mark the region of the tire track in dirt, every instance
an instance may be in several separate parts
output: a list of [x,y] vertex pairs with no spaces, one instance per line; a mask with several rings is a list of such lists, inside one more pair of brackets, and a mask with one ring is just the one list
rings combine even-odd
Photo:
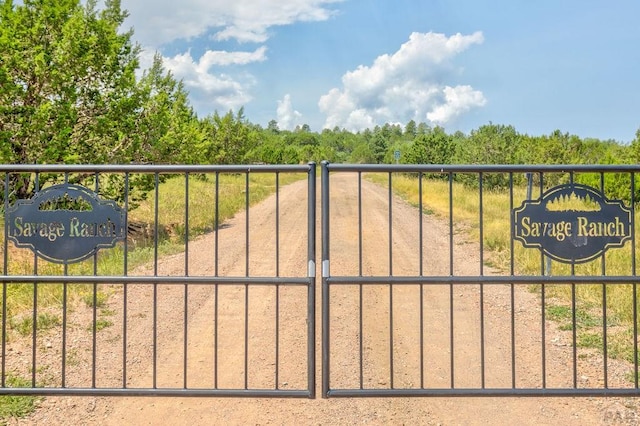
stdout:
[[[632,417],[623,400],[602,398],[435,398],[279,399],[122,397],[118,398],[48,398],[41,410],[19,423],[144,425],[249,424],[600,424],[624,423]],[[395,387],[450,387],[450,341],[453,333],[455,387],[479,386],[481,334],[479,327],[481,298],[485,313],[485,351],[485,382],[487,387],[510,387],[511,361],[511,295],[509,286],[483,286],[482,295],[479,286],[381,286],[363,288],[363,309],[364,385],[388,389],[392,378],[388,366],[392,353],[397,366],[392,376]],[[215,324],[211,314],[219,309],[218,342],[227,352],[218,358],[218,384],[243,387],[242,367],[230,353],[244,353],[237,333],[244,333],[245,297],[251,310],[249,360],[255,383],[273,386],[274,377],[270,373],[274,357],[274,329],[262,320],[275,310],[275,289],[234,287],[219,291],[217,298],[211,287],[193,286],[188,289],[188,383],[210,385],[213,374]],[[449,275],[449,226],[427,215],[420,218],[416,209],[395,198],[392,202],[394,275],[414,275],[419,268],[419,243],[417,227],[421,220],[425,236],[423,243],[423,267],[425,275]],[[358,286],[346,286],[332,290],[332,369],[334,386],[357,386],[360,368],[357,317],[360,299]],[[331,275],[358,274],[357,180],[351,175],[332,175],[332,216]],[[183,286],[158,287],[158,381],[165,385],[182,386],[184,294]],[[282,188],[280,195],[281,222],[280,271],[282,276],[306,275],[306,181]],[[285,351],[279,386],[304,386],[306,359],[304,328],[306,289],[281,289],[281,351]],[[127,313],[130,323],[127,350],[129,384],[144,385],[150,380],[152,310],[153,294],[150,286],[131,286],[127,292]],[[516,288],[515,301],[517,351],[515,367],[518,387],[540,384],[541,359],[540,346],[542,324],[537,296]],[[363,180],[363,275],[389,275],[387,191]],[[275,264],[273,226],[275,222],[275,200],[273,196],[248,211],[251,219],[249,265],[250,275],[273,274]],[[241,275],[246,273],[244,214],[240,214],[219,231],[220,275]],[[213,274],[214,233],[190,243],[188,266],[190,275]],[[478,247],[456,234],[454,249],[454,273],[464,275],[477,275],[480,267]],[[100,370],[121,374],[121,357],[116,338],[122,325],[115,323],[101,338],[101,344],[113,351],[111,357],[100,358]],[[549,381],[565,375],[568,347],[549,345],[547,356]],[[158,275],[183,275],[186,262],[183,254],[160,259]],[[416,318],[421,299],[424,306],[424,378],[420,378],[419,336],[420,318]],[[122,294],[114,296],[110,302],[113,309],[122,309]],[[389,335],[391,310],[393,314],[394,341],[391,353]],[[453,295],[453,330],[450,325],[450,296]],[[148,275],[152,268],[135,272]],[[320,325],[318,308],[318,339]]]

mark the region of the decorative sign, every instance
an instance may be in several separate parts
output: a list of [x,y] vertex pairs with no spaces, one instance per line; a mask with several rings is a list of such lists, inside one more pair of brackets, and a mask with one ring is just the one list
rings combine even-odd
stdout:
[[525,247],[538,247],[549,257],[563,263],[578,263],[587,262],[599,256],[612,247],[622,247],[631,237],[631,210],[625,207],[622,201],[608,200],[598,189],[578,184],[569,184],[555,187],[545,192],[540,199],[526,201],[517,209],[512,212],[512,234],[515,239],[521,241]]
[[95,253],[101,248],[112,248],[117,242],[126,238],[126,224],[124,211],[113,201],[103,200],[94,192],[82,186],[70,184],[61,184],[50,187],[38,192],[30,199],[19,200],[8,209],[6,219],[9,239],[13,241],[17,247],[27,247],[46,260],[57,263],[70,263],[82,261]]

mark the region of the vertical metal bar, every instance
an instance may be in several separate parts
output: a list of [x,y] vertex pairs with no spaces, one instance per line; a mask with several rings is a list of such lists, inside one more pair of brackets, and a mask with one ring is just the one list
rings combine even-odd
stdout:
[[362,204],[362,173],[360,170],[357,175],[358,179],[358,272],[361,278],[363,274],[363,227]]
[[[541,362],[542,384],[542,388],[545,389],[547,377],[546,370],[546,288],[544,282],[541,285]],[[541,251],[541,275],[545,275],[545,256]],[[543,192],[543,175],[540,171],[540,197]]]
[[[478,198],[479,205],[478,216],[479,224],[479,275],[482,276],[484,271],[484,230],[483,215],[484,217],[483,208],[483,193],[484,177],[483,172],[479,172],[478,178],[479,180],[479,200]],[[483,291],[482,282],[480,284],[480,289],[481,297]],[[482,304],[481,307],[482,310]]]
[[390,171],[388,174],[388,236],[389,244],[388,248],[389,264],[389,276],[393,276],[393,228],[392,224],[393,214],[392,203],[393,205],[392,194],[392,174]]
[[[183,384],[184,389],[188,389],[188,323],[189,301],[189,286],[188,282],[185,282],[184,287],[184,306],[183,310],[184,314],[183,325]],[[185,252],[184,259],[185,263],[184,267],[185,273],[185,277],[189,277],[189,176],[189,172],[185,172]]]
[[[511,326],[511,362],[512,388],[516,389],[516,349],[515,318],[515,288],[514,283],[510,283],[510,304]],[[514,206],[514,184],[513,175],[512,171],[509,175],[509,208],[512,216],[513,216]],[[510,275],[515,276],[515,252],[513,234],[510,239]],[[526,175],[531,175],[531,172]]]
[[[276,170],[275,177],[275,207],[276,211],[275,216],[275,251],[276,277],[280,276],[279,266],[280,262],[279,248],[280,244],[280,225],[279,221],[280,217],[280,203],[279,172]],[[275,319],[275,388],[279,390],[279,367],[280,349],[279,345],[280,327],[280,318],[279,314],[280,310],[280,286],[276,284]]]
[[[633,317],[633,342],[634,386],[637,390],[639,386],[638,379],[638,368],[638,328],[637,283],[632,283],[632,295],[633,299],[632,303]],[[635,195],[635,173],[631,171],[631,198],[630,206],[632,211],[631,218],[631,272],[633,276],[637,276],[636,259],[636,246],[635,223],[635,208],[636,204]]]
[[[572,282],[571,287],[572,318],[572,339],[573,383],[573,387],[577,388],[577,343],[577,311],[576,288],[576,284]],[[572,262],[570,266],[571,276],[575,275],[575,263]],[[571,184],[575,183],[574,182],[574,176],[573,172],[570,172],[569,179]]]
[[330,389],[330,292],[328,280],[330,273],[330,220],[329,216],[330,202],[329,173],[328,162],[324,161],[321,163],[322,195],[321,205],[322,235],[322,317],[322,394],[323,398],[328,398]]
[[[92,288],[93,293],[92,296],[93,300],[92,315],[93,324],[92,322],[92,388],[96,387],[97,352],[97,316],[98,294],[98,287],[97,283],[93,283]],[[93,254],[93,275],[98,276],[97,259],[97,252]],[[99,174],[95,173],[95,184],[94,191],[99,194]]]
[[[364,389],[364,342],[363,344],[364,337],[363,322],[364,324],[363,311],[363,285],[361,282],[359,285],[359,362],[359,385],[360,389]],[[358,271],[359,277],[363,277],[363,228],[362,205],[362,172],[358,171],[358,240],[359,241],[358,252],[359,261],[358,266]]]
[[[607,330],[607,287],[605,283],[602,283],[602,316],[603,338],[603,378],[604,388],[608,389],[608,353]],[[601,275],[606,276],[606,265],[604,253],[601,256]],[[600,172],[600,189],[603,194],[605,190],[604,181],[604,173]]]
[[[480,299],[479,303],[480,313],[480,329],[481,363],[481,386],[483,390],[485,387],[485,375],[486,371],[485,358],[485,330],[484,307],[484,283],[481,281],[479,285]],[[479,275],[483,276],[484,271],[483,258],[484,243],[483,204],[483,174],[481,171],[479,174],[479,241],[480,252],[479,254],[480,262],[479,269],[480,267]]]
[[281,172],[277,171],[275,173],[275,207],[276,211],[275,214],[276,218],[275,223],[275,255],[276,277],[280,277],[280,254],[279,250],[280,244],[280,221],[279,223],[280,215],[280,197],[279,174]]
[[[68,299],[68,283],[64,281],[63,286],[62,311],[63,311],[62,328],[62,347],[61,349],[62,355],[61,362],[62,360],[61,371],[61,387],[64,388],[66,387],[66,369],[67,347],[67,321]],[[64,276],[68,276],[68,265],[65,261],[63,271]]]
[[[451,389],[455,389],[455,356],[454,333],[454,288],[453,283],[450,283],[449,288],[449,307],[450,347],[450,385]],[[453,239],[454,231],[453,225],[454,221],[453,216],[453,175],[450,171],[449,176],[449,258],[449,275],[454,277],[454,243]]]
[[[248,389],[249,365],[248,361],[249,357],[249,285],[245,281],[244,288],[244,292],[245,296],[244,301],[244,370],[244,390]],[[249,277],[250,271],[249,259],[250,251],[250,213],[249,209],[250,205],[249,172],[245,173],[245,210],[246,214],[245,229],[245,277]]]
[[[576,284],[572,282],[571,287],[571,301],[572,323],[572,352],[573,374],[573,388],[577,388],[577,332],[576,295]],[[575,265],[571,264],[572,276],[575,269]]]
[[220,173],[216,170],[215,177],[215,195],[214,218],[214,227],[215,231],[214,246],[214,274],[217,278],[219,275],[219,233],[220,229],[219,216],[219,199],[220,195],[219,189]]
[[[157,389],[157,369],[158,353],[157,342],[158,332],[157,321],[158,311],[157,307],[158,299],[158,284],[154,282],[153,287],[153,343],[152,378],[153,388]],[[154,276],[158,277],[158,248],[159,226],[159,175],[157,171],[155,174],[155,194],[154,217]]]
[[[7,283],[3,281],[2,290],[2,351],[1,372],[0,383],[2,388],[6,388],[6,357],[7,317]],[[7,219],[7,215],[9,206],[9,173],[6,171],[4,178],[4,215],[5,213],[4,223],[3,260],[3,273],[6,277],[8,273],[8,246],[9,224]]]
[[[62,360],[61,371],[61,387],[64,388],[66,387],[66,373],[67,343],[67,326],[68,292],[68,283],[64,281],[63,286],[63,292],[62,309],[63,313],[62,326],[62,347],[61,349],[62,355],[61,362]],[[63,271],[64,276],[68,276],[68,264],[65,260]],[[67,184],[68,182],[68,173],[64,173],[64,183]]]
[[245,177],[245,241],[245,277],[249,277],[249,271],[250,267],[249,263],[250,247],[249,249],[250,241],[250,213],[249,209],[250,205],[250,201],[249,172],[246,172]]
[[[37,332],[38,310],[38,282],[33,282],[33,301],[32,324],[32,364],[31,368],[32,372],[32,387],[36,387],[37,377]],[[36,193],[40,190],[39,183],[40,179],[39,172],[36,172],[35,177],[35,187],[34,189]],[[38,266],[38,256],[34,252],[34,275],[39,275]]]
[[[423,176],[422,172],[419,172],[418,177],[419,215],[418,219],[419,223],[419,274],[422,278],[424,274],[423,261],[424,256],[423,249],[424,240],[423,225],[423,216],[424,212],[423,199]],[[424,284],[419,284],[419,307],[420,311],[419,320],[420,323],[419,328],[420,354],[420,388],[424,389],[425,384],[424,371],[424,321]]]
[[189,226],[189,185],[190,173],[186,171],[185,176],[185,237],[185,251],[184,262],[185,276],[189,276],[189,248],[190,246],[189,241],[190,237]]
[[[218,389],[218,374],[219,354],[218,347],[219,325],[219,311],[218,307],[219,299],[219,285],[214,285],[214,349],[213,354],[214,358],[213,371],[213,377],[214,389]],[[219,218],[219,187],[220,173],[216,170],[215,177],[215,196],[214,219],[215,238],[214,239],[214,274],[217,278],[219,275],[219,261],[218,257],[219,253],[219,233],[220,229]]]
[[[389,283],[389,349],[390,363],[389,367],[390,379],[390,388],[394,389],[394,355],[393,351],[394,347],[394,320],[393,311],[394,307],[393,298],[393,284]],[[389,171],[388,178],[388,208],[389,256],[389,276],[393,276],[393,240],[392,211],[392,206],[393,202],[392,197],[392,173]]]
[[[123,327],[122,325],[123,342],[122,381],[122,387],[127,389],[127,342],[128,338],[127,329],[128,307],[128,283],[124,283],[123,288]],[[125,223],[128,224],[129,196],[129,173],[125,172],[124,203],[124,207]],[[124,240],[123,275],[128,276],[128,239],[127,230],[125,230]]]
[[316,336],[315,332],[316,324],[315,320],[316,316],[316,215],[316,163],[309,163],[308,202],[308,250],[309,274],[310,278],[308,290],[308,322],[308,339],[307,343],[308,353],[308,362],[307,366],[309,398],[314,399],[316,394]]

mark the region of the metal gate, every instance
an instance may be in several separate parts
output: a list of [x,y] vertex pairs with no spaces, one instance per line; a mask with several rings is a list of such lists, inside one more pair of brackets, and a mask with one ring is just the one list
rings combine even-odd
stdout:
[[[315,164],[297,166],[18,166],[0,166],[5,217],[2,276],[2,325],[0,394],[30,395],[152,395],[170,396],[315,397]],[[283,199],[281,187],[291,183],[301,195],[294,200]],[[301,231],[283,238],[284,231],[295,224]],[[287,267],[283,261],[283,250],[292,244],[297,250],[287,252]],[[260,200],[266,213],[248,209]],[[131,207],[141,203],[145,193],[150,198],[136,210]]]
[[[0,166],[4,211],[2,292],[1,395],[128,395],[271,397],[316,397],[315,349],[321,344],[323,397],[398,396],[471,396],[638,395],[638,327],[635,216],[637,166],[407,166],[345,165],[322,163],[321,340],[316,344],[315,323],[316,165],[291,166]],[[574,250],[566,254],[567,241]]]
[[[323,163],[322,174],[322,391],[323,397],[638,395],[638,326],[635,215],[637,166],[553,166],[347,165]],[[613,214],[611,221],[593,219]]]

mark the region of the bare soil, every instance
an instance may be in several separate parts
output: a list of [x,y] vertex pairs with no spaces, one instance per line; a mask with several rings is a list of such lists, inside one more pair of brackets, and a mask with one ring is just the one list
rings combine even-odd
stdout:
[[[281,368],[278,388],[305,388],[306,358],[304,288],[261,288],[227,287],[216,294],[210,286],[158,286],[140,285],[106,289],[112,294],[102,311],[112,324],[97,334],[96,377],[91,377],[92,337],[86,326],[94,311],[77,306],[69,315],[68,341],[75,359],[68,366],[66,386],[121,384],[124,375],[129,386],[153,386],[153,317],[157,318],[157,387],[183,386],[185,365],[190,387],[208,386],[212,377],[211,359],[218,357],[216,379],[221,387],[244,387],[242,356],[231,355],[244,352],[242,320],[245,303],[251,313],[248,362],[253,372],[251,386],[273,387],[274,329],[266,319],[274,310],[277,296],[280,309]],[[542,335],[539,296],[523,288],[515,288],[512,307],[510,286],[395,286],[379,285],[363,289],[363,386],[370,388],[449,388],[452,375],[458,388],[481,386],[483,376],[486,387],[511,387],[511,372],[515,369],[517,387],[539,387],[542,379],[541,338],[546,339],[545,364],[547,386],[571,386],[571,337],[548,322]],[[533,425],[638,424],[637,401],[631,398],[551,397],[424,397],[304,399],[267,398],[47,397],[30,417],[9,422],[13,424],[189,425],[212,424],[423,424],[427,425],[474,424],[529,424]],[[392,200],[392,259],[389,259],[389,212],[387,191],[363,180],[363,248],[362,265],[358,256],[358,226],[357,181],[347,174],[332,177],[331,275],[416,275],[421,267],[425,275],[448,275],[450,271],[449,234],[447,223],[419,212],[399,199]],[[274,260],[276,203],[272,197],[250,209],[250,235],[245,234],[246,212],[238,215],[218,231],[219,264],[214,263],[215,232],[191,242],[187,253],[160,258],[156,272],[151,264],[131,274],[184,275],[187,268],[190,276],[218,274],[225,276],[306,276],[306,267],[306,181],[283,187],[279,196],[280,238],[278,271]],[[358,325],[359,287],[346,286],[331,291],[331,352],[332,388],[351,388],[359,386]],[[454,237],[454,271],[456,275],[477,275],[481,269],[480,250],[458,229]],[[600,386],[603,360],[596,354],[583,353],[579,361],[579,386]],[[39,364],[53,366],[60,353],[59,335],[42,336],[38,349]],[[17,371],[28,371],[31,349],[12,342],[8,364]],[[610,386],[623,385],[629,366],[608,360]],[[214,353],[212,311],[219,311],[218,345],[229,352]],[[419,359],[420,300],[424,305],[424,362]],[[511,351],[511,311],[515,312],[516,353],[514,366]],[[61,378],[54,367],[41,370],[54,383]],[[320,386],[320,346],[317,342],[317,381]],[[127,360],[125,373],[122,366],[125,330]],[[451,368],[451,334],[454,342],[454,372]],[[250,259],[245,258],[245,240],[250,239]],[[317,335],[320,339],[320,309],[317,309]],[[389,373],[389,357],[393,356],[395,372]],[[483,275],[500,273],[482,266]],[[423,241],[418,240],[420,220],[424,231]],[[390,349],[390,327],[394,327],[392,353]],[[452,293],[454,326],[450,326]],[[318,278],[317,301],[321,297]],[[423,259],[418,257],[422,243]],[[152,310],[155,296],[157,311]]]

